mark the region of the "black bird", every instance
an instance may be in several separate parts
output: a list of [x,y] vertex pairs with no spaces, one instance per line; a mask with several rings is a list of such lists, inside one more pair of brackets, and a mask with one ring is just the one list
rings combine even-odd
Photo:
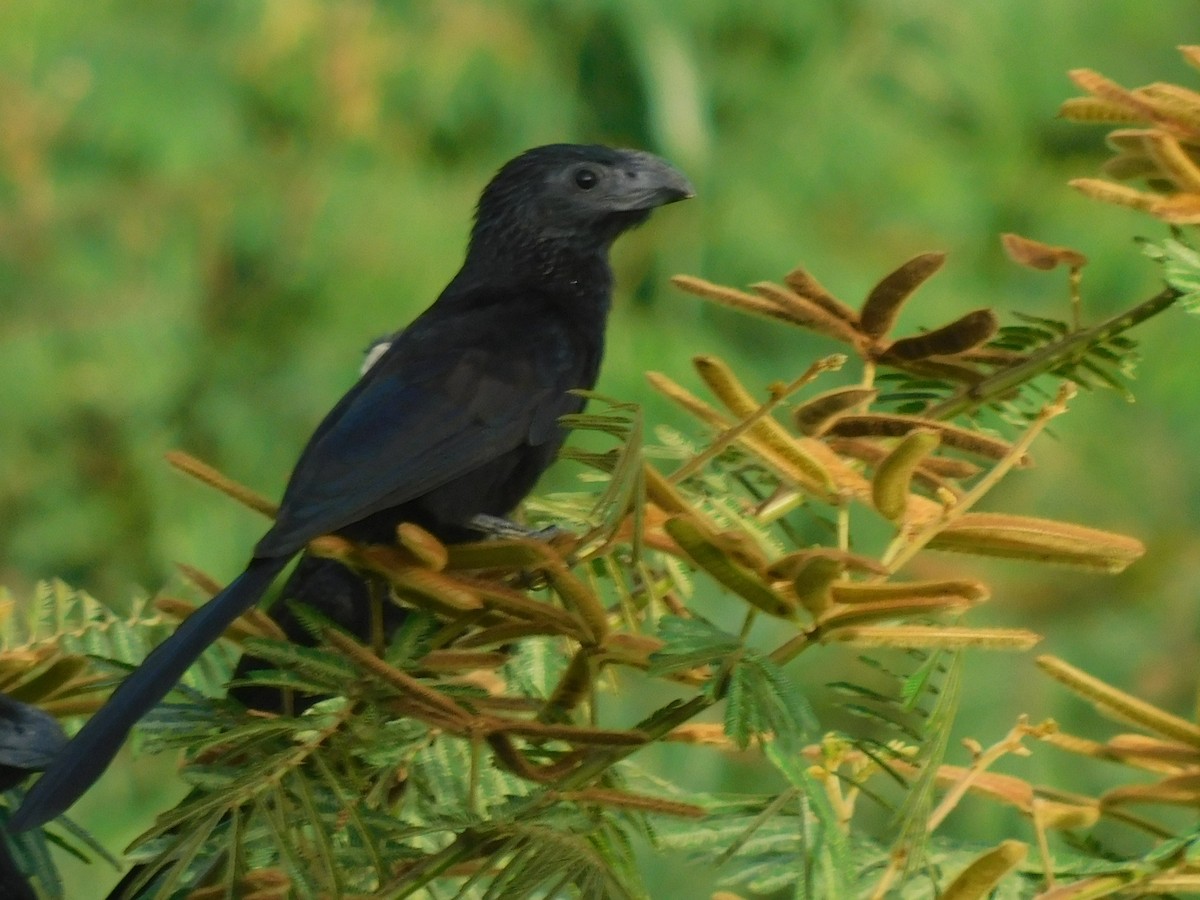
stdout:
[[[290,642],[310,647],[316,645],[317,640],[293,610],[292,603],[312,608],[334,624],[365,642],[371,640],[373,627],[370,590],[362,575],[336,560],[316,557],[305,552],[266,612]],[[292,691],[289,703],[285,703],[284,692],[278,687],[249,681],[248,676],[259,670],[276,668],[273,663],[248,653],[241,656],[228,694],[247,707],[263,711],[300,713],[322,697]],[[358,375],[363,376],[381,358],[397,335],[392,334],[376,339],[366,348]],[[388,639],[406,618],[406,610],[389,602],[383,606],[383,636]]]
[[[14,787],[34,772],[46,769],[68,741],[57,720],[37,707],[19,701],[0,693],[0,792]],[[36,894],[14,857],[5,835],[0,834],[0,898],[7,900],[36,900]]]
[[312,539],[330,532],[370,543],[392,540],[397,523],[412,520],[450,542],[472,536],[469,523],[476,515],[505,516],[523,499],[552,460],[565,437],[558,419],[581,409],[584,402],[569,390],[593,387],[600,366],[613,280],[607,252],[620,233],[646,220],[653,208],[694,195],[688,179],[660,158],[639,151],[561,144],[530,149],[503,166],[481,194],[464,264],[435,302],[403,331],[317,427],[294,468],[273,527],[260,539],[244,572],[184,622],[131,673],[31,789],[9,826],[15,831],[37,826],[64,812],[103,772],[136,722],[169,692],[193,661],[263,594],[290,559]]

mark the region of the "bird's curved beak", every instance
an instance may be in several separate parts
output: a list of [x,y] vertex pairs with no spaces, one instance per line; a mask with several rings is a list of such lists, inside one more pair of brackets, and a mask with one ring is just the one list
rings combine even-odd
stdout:
[[647,210],[695,196],[695,191],[691,183],[682,173],[658,156],[641,150],[621,150],[624,159],[620,169],[622,177],[616,188],[617,196],[613,198],[620,208],[627,210]]

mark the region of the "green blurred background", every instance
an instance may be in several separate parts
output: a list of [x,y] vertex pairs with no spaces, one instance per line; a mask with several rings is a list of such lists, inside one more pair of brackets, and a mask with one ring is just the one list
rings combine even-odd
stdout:
[[[0,585],[24,598],[38,579],[57,576],[113,602],[174,583],[172,560],[186,560],[224,579],[238,571],[264,522],[166,468],[162,453],[180,446],[275,497],[305,436],[354,377],[364,345],[419,313],[458,267],[476,194],[498,165],[527,146],[554,141],[598,141],[659,151],[693,177],[698,199],[665,210],[616,248],[619,291],[601,391],[646,402],[653,415],[687,426],[650,395],[640,373],[652,366],[694,386],[688,359],[700,351],[725,355],[753,386],[794,375],[833,347],[821,339],[705,306],[666,284],[675,271],[735,284],[778,277],[800,262],[853,303],[885,272],[920,250],[949,250],[950,263],[907,310],[901,329],[936,323],[981,305],[1066,317],[1064,277],[1020,271],[1002,256],[997,234],[1008,230],[1086,251],[1085,302],[1094,320],[1152,294],[1157,276],[1130,238],[1164,233],[1156,222],[1087,201],[1064,186],[1068,178],[1094,174],[1105,155],[1101,130],[1056,121],[1071,67],[1092,67],[1129,86],[1162,79],[1197,86],[1173,47],[1200,39],[1192,0],[1094,0],[955,2],[635,2],[317,2],[306,0],[186,3],[26,0],[0,5]],[[1014,476],[991,505],[1136,533],[1151,547],[1145,559],[1119,580],[1016,565],[986,567],[945,556],[923,564],[922,572],[986,572],[996,586],[993,601],[974,621],[1033,627],[1047,635],[1042,647],[1185,715],[1195,706],[1200,477],[1188,453],[1200,437],[1192,386],[1197,326],[1175,310],[1141,330],[1145,353],[1131,407],[1114,394],[1084,395],[1039,451],[1037,469]],[[989,744],[1023,711],[1087,730],[1096,720],[1036,674],[1029,657],[973,657],[961,730]],[[139,761],[140,778],[120,770],[79,810],[108,841],[131,836],[159,809],[166,763]],[[698,787],[742,787],[763,777],[750,763],[687,757]],[[1014,821],[976,804],[951,826],[969,837],[994,838]],[[804,662],[815,686],[842,675],[847,655],[823,652]],[[1062,782],[1061,759],[1046,749],[1011,770]],[[1075,788],[1103,785],[1101,771],[1074,773]],[[90,874],[74,896],[86,898],[107,875]]]

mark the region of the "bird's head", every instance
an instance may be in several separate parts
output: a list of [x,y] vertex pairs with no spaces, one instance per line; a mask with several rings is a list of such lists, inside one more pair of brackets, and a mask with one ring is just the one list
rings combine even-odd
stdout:
[[599,145],[554,144],[530,149],[501,167],[480,197],[472,239],[472,250],[488,247],[502,252],[517,242],[558,245],[586,253],[603,252],[621,232],[644,221],[654,208],[694,196],[694,190],[687,178],[661,158],[643,151],[615,149]]

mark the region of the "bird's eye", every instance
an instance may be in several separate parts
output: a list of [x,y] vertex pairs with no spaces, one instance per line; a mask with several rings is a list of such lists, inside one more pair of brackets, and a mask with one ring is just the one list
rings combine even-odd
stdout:
[[593,170],[589,168],[582,168],[577,170],[574,176],[574,182],[581,190],[590,190],[599,182],[599,175]]

